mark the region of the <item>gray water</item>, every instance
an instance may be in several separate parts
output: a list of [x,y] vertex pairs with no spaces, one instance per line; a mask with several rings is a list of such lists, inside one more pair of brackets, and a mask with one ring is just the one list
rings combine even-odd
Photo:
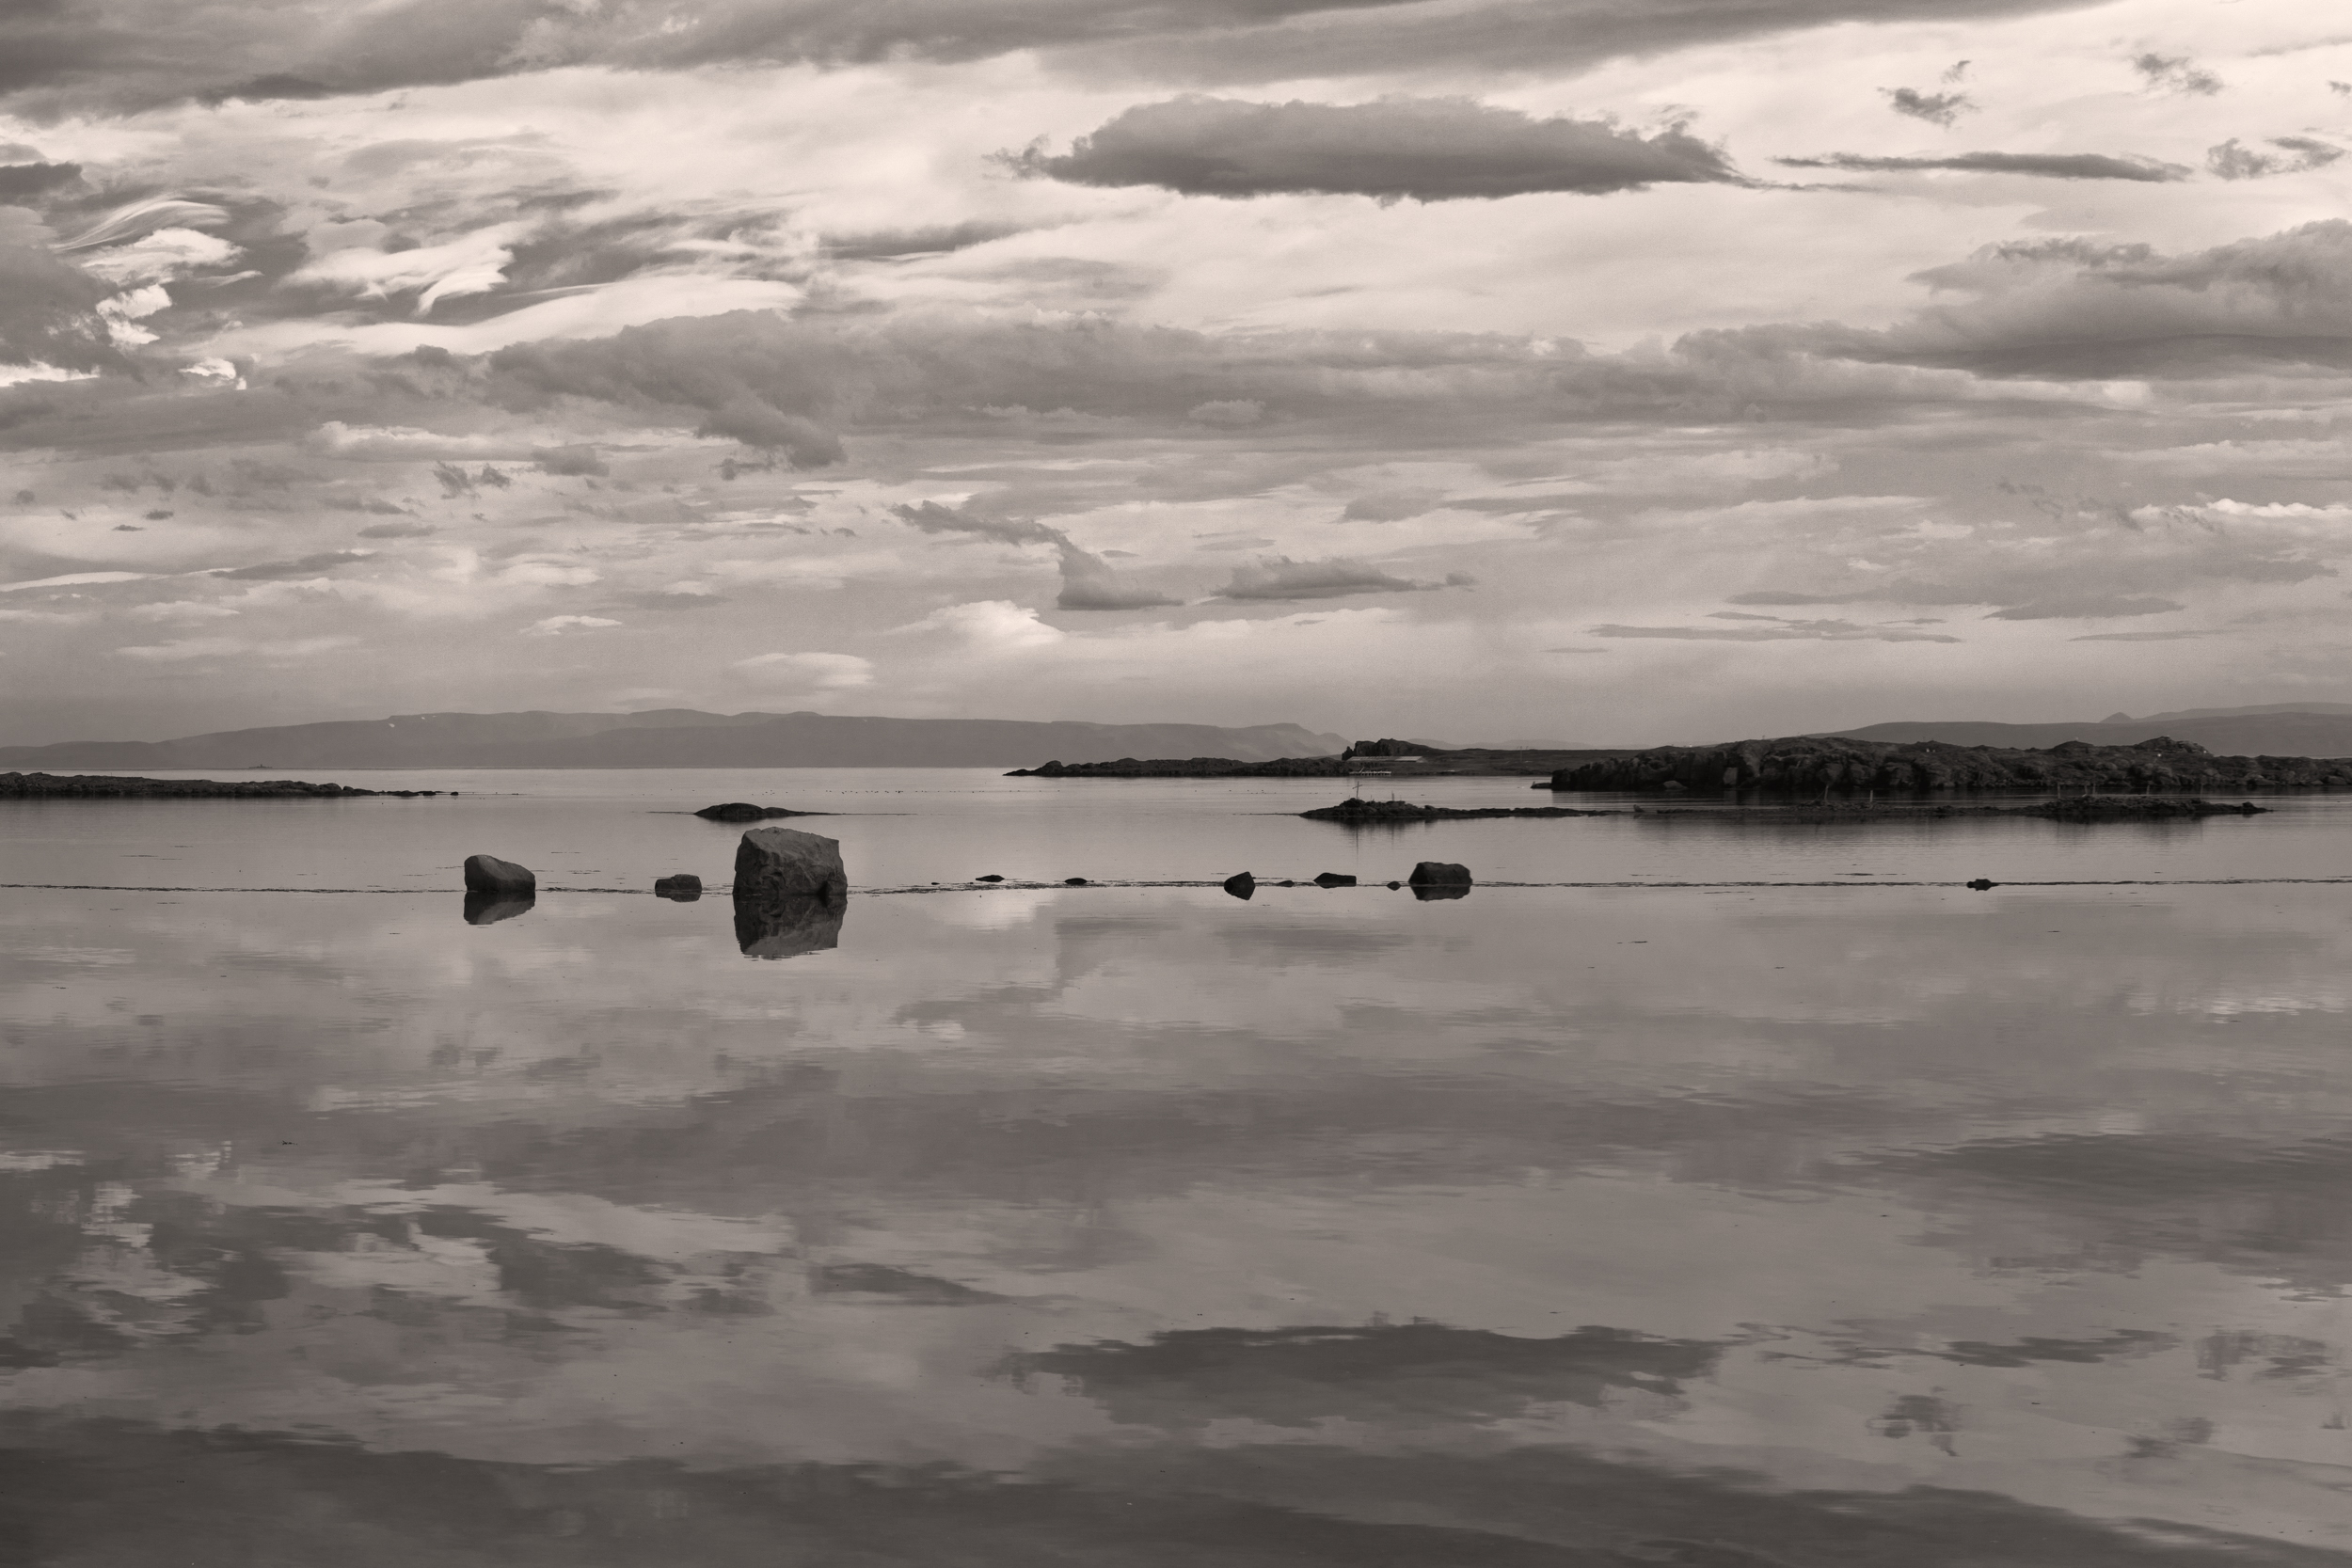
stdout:
[[[2352,878],[2352,815],[2324,797],[2261,816],[2148,829],[1977,819],[1851,829],[1590,819],[1476,821],[1359,833],[1285,815],[1336,798],[1331,782],[1028,781],[937,770],[337,776],[346,783],[461,789],[455,800],[36,802],[0,808],[0,1560],[71,1568],[614,1564],[1179,1567],[2330,1563],[2351,1560],[2350,882],[2234,879]],[[727,798],[829,811],[856,885],[834,947],[763,963],[739,952],[729,902],[642,896],[658,874],[725,879],[739,832],[682,814]],[[547,892],[518,918],[467,925],[454,866],[478,850],[533,865]],[[966,878],[1210,883],[1244,867],[1264,879],[1354,872],[1360,888],[972,887]],[[1378,885],[1422,858],[1467,863],[1483,883],[1465,900],[1423,903]],[[1549,803],[1514,780],[1399,784],[1445,804]]]

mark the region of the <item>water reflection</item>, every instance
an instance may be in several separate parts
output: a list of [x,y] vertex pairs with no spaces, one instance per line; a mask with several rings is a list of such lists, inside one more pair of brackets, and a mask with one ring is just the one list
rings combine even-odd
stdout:
[[534,907],[535,895],[516,895],[494,892],[471,891],[463,895],[463,915],[466,923],[472,926],[485,926],[514,918],[528,912]]
[[767,960],[834,949],[838,945],[847,908],[846,893],[826,896],[796,896],[738,893],[733,899],[734,926],[739,948],[744,956]]
[[1492,888],[1445,912],[1370,888],[1241,904],[1216,890],[1009,889],[865,900],[850,949],[830,907],[736,928],[740,946],[818,933],[785,974],[728,951],[730,907],[550,894],[497,942],[469,942],[437,899],[54,894],[0,907],[0,1455],[14,1510],[61,1560],[355,1560],[735,1562],[1227,1564],[2301,1564],[2344,1560],[2347,1386],[2352,1069],[2341,1048],[2352,945],[2342,889],[1573,892]]

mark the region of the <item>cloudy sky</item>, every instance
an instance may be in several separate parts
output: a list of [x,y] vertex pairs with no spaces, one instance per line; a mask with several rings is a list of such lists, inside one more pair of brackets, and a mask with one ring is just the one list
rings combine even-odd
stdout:
[[2352,556],[2352,28],[2305,0],[0,0],[0,741],[133,736],[425,709],[657,707],[1260,723],[1481,741],[1658,742],[1933,717],[2065,719],[2189,705],[2348,699],[2345,561]]

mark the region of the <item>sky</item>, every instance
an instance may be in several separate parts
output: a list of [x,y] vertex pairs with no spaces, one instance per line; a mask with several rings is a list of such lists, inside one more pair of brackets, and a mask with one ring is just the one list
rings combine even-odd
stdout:
[[1656,744],[1923,719],[2074,720],[2189,706],[2352,699],[2344,570],[2352,546],[2352,24],[2302,0],[0,0],[0,743],[123,738],[426,710],[696,708],[1256,724],[1486,743]]

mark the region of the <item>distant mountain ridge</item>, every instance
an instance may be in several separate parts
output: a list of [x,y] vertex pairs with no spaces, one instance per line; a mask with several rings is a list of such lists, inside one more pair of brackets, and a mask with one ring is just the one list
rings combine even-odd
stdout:
[[84,741],[0,749],[0,768],[178,769],[439,768],[540,768],[987,767],[1026,766],[1053,758],[1074,762],[1169,754],[1230,756],[1243,762],[1336,754],[1349,742],[1291,723],[1232,728],[1199,724],[1104,724],[1089,722],[890,718],[754,711],[724,716],[683,708],[637,713],[435,713],[218,732],[162,741]]
[[2042,749],[2077,739],[2103,746],[2128,745],[2161,736],[2198,743],[2218,755],[2352,757],[2352,705],[2312,703],[2181,710],[2134,719],[2119,714],[2103,721],[2020,724],[1986,721],[1894,721],[1837,732],[1814,732],[1826,737],[1905,744],[1934,740],[1955,745]]

